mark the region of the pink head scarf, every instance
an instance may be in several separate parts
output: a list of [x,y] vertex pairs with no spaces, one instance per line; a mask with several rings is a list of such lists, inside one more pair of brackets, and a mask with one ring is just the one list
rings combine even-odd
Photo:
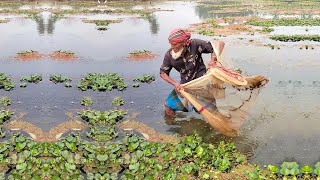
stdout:
[[191,34],[183,30],[183,29],[178,28],[173,30],[172,30],[168,38],[169,42],[172,43],[178,43],[183,42],[185,41],[184,45],[188,45],[190,44],[190,40]]

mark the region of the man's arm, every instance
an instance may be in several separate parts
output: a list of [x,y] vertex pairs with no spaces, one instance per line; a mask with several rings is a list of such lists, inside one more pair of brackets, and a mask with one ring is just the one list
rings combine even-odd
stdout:
[[214,68],[212,67],[216,66],[217,60],[216,54],[214,53],[211,54],[211,59],[209,63],[208,62],[208,67],[210,68]]
[[170,77],[170,76],[163,72],[160,72],[160,77],[166,81],[167,82],[173,85],[178,92],[181,90],[181,86],[180,83],[178,83]]
[[160,77],[166,81],[167,82],[173,85],[178,92],[181,88],[180,83],[178,83],[169,76],[169,74],[172,68],[172,66],[170,62],[169,55],[171,55],[167,52],[164,58],[163,63],[160,69]]

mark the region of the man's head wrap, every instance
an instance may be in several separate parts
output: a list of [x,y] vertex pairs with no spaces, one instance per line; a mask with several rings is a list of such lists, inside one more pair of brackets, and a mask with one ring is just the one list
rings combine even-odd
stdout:
[[175,29],[172,31],[171,32],[168,38],[169,42],[172,43],[178,43],[185,42],[184,45],[188,45],[190,44],[190,40],[191,34],[187,32],[182,29],[178,28],[179,29]]

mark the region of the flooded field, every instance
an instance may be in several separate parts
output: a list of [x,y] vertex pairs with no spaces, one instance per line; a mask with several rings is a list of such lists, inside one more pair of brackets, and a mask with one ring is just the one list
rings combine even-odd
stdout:
[[[189,1],[163,1],[135,3],[129,2],[119,8],[124,12],[97,13],[80,11],[81,9],[105,11],[119,9],[115,2],[104,3],[91,2],[90,6],[78,7],[69,2],[61,3],[44,2],[23,4],[14,8],[18,10],[37,11],[36,15],[11,12],[13,7],[0,6],[0,20],[7,21],[0,24],[0,72],[7,74],[17,86],[11,91],[0,90],[0,97],[8,96],[13,104],[8,108],[16,113],[11,119],[19,119],[31,123],[46,132],[64,122],[71,120],[67,113],[75,115],[85,108],[80,103],[82,97],[89,96],[93,102],[91,109],[103,111],[114,108],[111,102],[115,97],[121,96],[126,103],[120,108],[127,112],[124,120],[135,120],[143,123],[161,133],[172,134],[191,135],[195,129],[205,141],[214,143],[223,138],[234,142],[239,151],[248,156],[250,162],[263,164],[278,164],[284,161],[294,161],[304,164],[315,164],[319,159],[320,135],[319,131],[320,99],[320,64],[319,59],[320,43],[316,41],[283,42],[272,40],[268,37],[276,35],[319,35],[320,25],[304,26],[271,26],[274,30],[268,33],[261,33],[261,27],[253,27],[253,33],[239,31],[233,34],[208,36],[193,32],[192,38],[223,40],[226,44],[223,57],[232,68],[240,68],[244,74],[253,75],[259,74],[267,76],[271,80],[262,90],[246,122],[242,128],[240,137],[230,139],[218,134],[196,113],[181,114],[173,121],[164,118],[164,100],[174,88],[159,77],[159,70],[165,53],[169,47],[167,38],[171,30],[177,27],[186,28],[203,22],[212,17],[222,26],[230,22],[220,24],[219,20],[234,18],[260,18],[267,19],[296,17],[297,18],[317,18],[320,13],[315,9],[290,9],[284,13],[270,5],[270,9],[248,6],[239,8],[237,4],[231,4],[229,10],[224,10],[229,3],[212,4]],[[113,91],[99,92],[90,90],[80,91],[77,87],[80,81],[88,73],[118,73],[128,84],[126,91]],[[48,80],[51,74],[62,74],[72,78],[72,88],[65,88],[63,84],[54,84]],[[32,74],[41,74],[43,80],[37,84],[30,84],[25,88],[20,88],[20,77]],[[142,83],[139,88],[133,88],[133,78],[148,74],[156,76],[155,82],[148,84]],[[17,52],[34,50],[45,56],[32,60],[20,60],[16,58]],[[156,55],[144,61],[127,58],[132,51],[147,50]],[[75,57],[70,59],[52,57],[48,55],[59,50],[72,52]],[[133,10],[153,10],[145,17],[142,12],[128,13],[128,9]],[[91,20],[113,20],[105,26]],[[64,10],[79,10],[80,12],[66,13],[55,13]],[[180,75],[172,70],[173,77],[178,80]],[[209,63],[209,54],[203,59]],[[236,21],[230,23],[241,24]]]

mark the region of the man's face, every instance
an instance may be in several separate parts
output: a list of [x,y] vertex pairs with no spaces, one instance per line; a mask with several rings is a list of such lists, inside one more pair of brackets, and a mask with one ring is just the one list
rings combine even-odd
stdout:
[[172,50],[176,53],[180,51],[180,50],[184,48],[184,43],[182,42],[178,42],[180,43],[170,43],[171,47]]

